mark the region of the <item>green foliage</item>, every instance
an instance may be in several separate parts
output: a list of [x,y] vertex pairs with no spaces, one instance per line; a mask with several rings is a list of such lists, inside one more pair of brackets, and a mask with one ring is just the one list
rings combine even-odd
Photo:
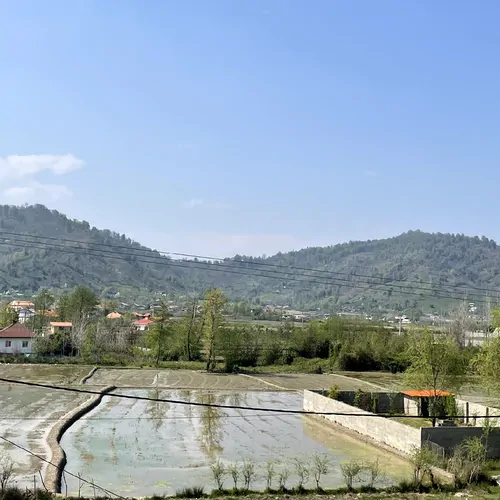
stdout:
[[448,470],[454,474],[455,478],[455,482],[457,486],[469,486],[474,483],[478,482],[486,477],[486,452],[487,450],[482,438],[478,437],[469,437],[464,440],[454,451],[448,463]]
[[[26,248],[4,245],[0,250],[0,289],[19,289],[25,292],[36,292],[42,288],[61,289],[66,286],[72,288],[84,283],[95,291],[129,289],[135,297],[141,292],[163,291],[183,293],[185,289],[219,287],[231,292],[231,297],[237,300],[236,314],[262,316],[263,312],[259,304],[278,302],[293,304],[294,308],[306,310],[319,307],[325,311],[332,312],[351,308],[378,311],[406,310],[413,318],[418,318],[424,308],[429,309],[449,305],[449,300],[436,297],[437,287],[458,285],[495,288],[500,288],[500,275],[494,271],[500,267],[500,250],[494,242],[485,238],[472,238],[461,235],[435,234],[412,231],[390,239],[348,243],[326,247],[314,247],[264,258],[245,257],[239,267],[255,275],[249,276],[220,272],[223,267],[234,268],[234,262],[230,261],[202,266],[186,263],[186,268],[168,266],[169,259],[113,231],[96,229],[84,221],[72,220],[60,213],[40,205],[20,207],[4,205],[0,207],[0,229],[42,237],[66,238],[82,242],[78,253],[62,252],[50,245],[32,245]],[[293,275],[294,267],[314,268],[321,271],[345,273],[355,266],[357,274],[381,277],[388,281],[420,278],[437,286],[421,284],[421,295],[413,298],[399,293],[398,287],[367,287],[366,293],[351,287],[339,287],[327,282],[310,287],[307,282],[289,282],[277,292],[275,283],[255,273],[255,262],[283,266],[283,275]],[[322,344],[314,346],[306,343],[302,356],[322,356]],[[110,245],[114,255],[121,259],[107,257],[99,245]],[[141,250],[141,256],[132,255],[137,250]],[[234,260],[243,260],[239,255]]]
[[61,321],[77,321],[90,316],[94,314],[96,306],[99,304],[99,300],[96,294],[89,288],[83,286],[79,286],[70,293],[63,293],[58,301],[57,310],[58,316]]
[[192,487],[186,487],[176,491],[175,496],[176,498],[195,499],[201,498],[205,497],[204,488],[203,486],[196,486]]
[[204,332],[206,356],[206,370],[209,371],[215,369],[216,359],[215,347],[220,335],[223,324],[223,312],[227,302],[227,298],[220,289],[215,290],[209,290],[205,295],[203,306],[203,314]]
[[359,408],[361,408],[362,400],[364,393],[361,389],[358,389],[355,393],[353,403],[353,405]]
[[433,390],[433,395],[430,400],[430,411],[434,416],[440,405],[438,391],[458,391],[465,382],[468,370],[464,357],[462,353],[454,340],[448,337],[436,339],[435,334],[428,329],[422,332],[415,333],[409,337],[408,353],[411,364],[404,374],[404,381],[407,386],[419,390]]
[[340,392],[339,386],[336,384],[335,383],[328,391],[328,397],[335,400],[338,400]]
[[352,461],[342,463],[340,466],[342,475],[344,479],[346,486],[349,491],[352,491],[353,487],[356,482],[360,481],[360,477],[364,467],[362,463],[355,460],[350,460]]
[[0,308],[0,328],[4,328],[11,325],[18,320],[18,313],[12,308],[7,304]]
[[484,345],[477,355],[472,364],[479,375],[483,386],[493,395],[498,398],[500,397],[500,379],[499,375],[500,371],[500,337],[495,337]]
[[151,350],[151,352],[155,360],[156,366],[158,366],[161,361],[166,359],[169,347],[169,341],[172,335],[172,329],[170,324],[159,322],[153,325],[147,333],[145,340],[146,344]]

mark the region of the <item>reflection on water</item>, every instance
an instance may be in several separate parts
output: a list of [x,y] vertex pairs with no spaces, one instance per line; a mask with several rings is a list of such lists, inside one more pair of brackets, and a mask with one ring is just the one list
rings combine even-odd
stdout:
[[[324,487],[337,487],[343,485],[340,464],[350,459],[373,460],[377,458],[387,473],[398,480],[409,471],[409,466],[401,459],[344,434],[342,430],[312,418],[294,414],[273,414],[241,409],[224,409],[211,406],[195,406],[131,400],[122,400],[116,405],[116,399],[106,396],[100,406],[75,423],[64,436],[61,443],[68,457],[68,470],[77,471],[116,492],[136,497],[157,494],[173,494],[176,489],[203,484],[208,492],[214,485],[209,466],[214,458],[220,458],[227,464],[249,459],[255,462],[258,477],[253,485],[255,489],[265,489],[265,465],[267,460],[272,460],[288,467],[292,472],[288,482],[290,486],[298,484],[294,474],[293,459],[300,456],[309,458],[318,453],[327,453],[332,463],[329,473],[324,479]],[[207,404],[301,409],[302,399],[298,394],[289,393],[237,392],[169,391],[153,389],[148,391],[127,391],[128,394],[147,395],[153,398],[184,400]],[[78,494],[78,481],[67,477],[70,494]],[[83,488],[82,495],[93,494]],[[315,486],[312,477],[308,486]]]
[[[208,458],[213,459],[223,451],[222,444],[223,437],[222,428],[223,424],[222,417],[226,415],[222,409],[211,406],[198,407],[199,415],[199,436],[200,446],[202,450]],[[218,396],[214,393],[199,393],[196,397],[197,402],[210,405],[219,404],[224,404],[225,400],[224,395]]]

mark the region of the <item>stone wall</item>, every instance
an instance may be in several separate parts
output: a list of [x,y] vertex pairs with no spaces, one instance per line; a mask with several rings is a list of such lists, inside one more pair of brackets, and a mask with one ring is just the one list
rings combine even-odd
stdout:
[[415,447],[419,448],[421,445],[421,433],[420,429],[416,429],[387,418],[379,417],[372,413],[364,411],[336,400],[331,399],[315,392],[304,390],[304,411],[319,412],[343,413],[348,415],[323,415],[322,417],[329,421],[355,431],[376,441],[391,447],[406,454],[410,454]]

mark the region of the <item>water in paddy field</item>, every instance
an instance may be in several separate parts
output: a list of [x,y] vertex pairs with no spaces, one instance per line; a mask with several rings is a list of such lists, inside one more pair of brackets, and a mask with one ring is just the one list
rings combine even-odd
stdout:
[[[273,414],[256,411],[202,407],[121,399],[105,396],[101,405],[72,426],[63,437],[61,444],[68,456],[67,469],[119,494],[131,496],[142,496],[156,494],[171,494],[182,487],[204,485],[206,493],[215,487],[209,464],[219,457],[226,465],[251,458],[256,464],[257,476],[251,487],[259,491],[267,486],[264,477],[267,459],[275,460],[278,471],[285,462],[291,473],[287,486],[292,487],[297,484],[292,462],[294,458],[310,459],[316,453],[327,453],[331,460],[330,470],[322,482],[323,487],[338,487],[343,485],[340,463],[349,460],[378,460],[386,475],[385,483],[408,477],[410,470],[409,464],[400,458],[359,441],[309,416],[284,414]],[[302,396],[294,393],[256,392],[243,392],[169,391],[153,389],[147,390],[124,391],[128,394],[158,398],[265,408],[302,409]],[[79,481],[65,474],[68,487],[68,494],[78,494]],[[94,494],[90,487],[82,486],[82,494]],[[224,486],[232,488],[232,480],[228,476]],[[310,487],[314,484],[311,476]]]

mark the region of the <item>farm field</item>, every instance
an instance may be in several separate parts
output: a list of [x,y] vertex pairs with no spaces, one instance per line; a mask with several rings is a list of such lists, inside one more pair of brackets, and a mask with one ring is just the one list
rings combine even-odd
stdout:
[[[67,413],[87,400],[89,396],[54,390],[15,386],[2,383],[0,387],[0,436],[26,448],[50,461],[50,454],[45,441],[46,435],[55,423]],[[2,440],[0,444],[0,450],[7,450],[15,465],[15,472],[16,480],[19,486],[32,486],[35,477],[38,484],[40,484],[39,470],[44,474],[45,466],[43,461]]]
[[[92,477],[97,483],[118,493],[133,496],[174,493],[179,488],[204,484],[207,491],[215,487],[209,466],[216,459],[221,459],[226,465],[248,459],[254,460],[257,474],[252,488],[265,489],[264,471],[266,460],[275,460],[277,471],[281,467],[290,468],[289,486],[298,483],[294,471],[293,459],[310,460],[315,453],[326,453],[332,462],[324,481],[325,487],[340,487],[343,483],[339,464],[348,460],[378,460],[386,475],[379,485],[387,484],[410,476],[410,465],[402,458],[346,435],[341,429],[331,427],[309,416],[254,411],[124,400],[105,397],[101,405],[74,424],[64,436],[61,443],[68,457],[68,470],[81,472],[83,477]],[[215,404],[272,408],[301,409],[302,395],[290,392],[165,390],[126,389],[127,394]],[[79,488],[78,479],[67,477],[68,494],[77,495]],[[82,495],[89,495],[93,492],[83,486]],[[229,488],[231,480],[227,478],[226,483]]]

